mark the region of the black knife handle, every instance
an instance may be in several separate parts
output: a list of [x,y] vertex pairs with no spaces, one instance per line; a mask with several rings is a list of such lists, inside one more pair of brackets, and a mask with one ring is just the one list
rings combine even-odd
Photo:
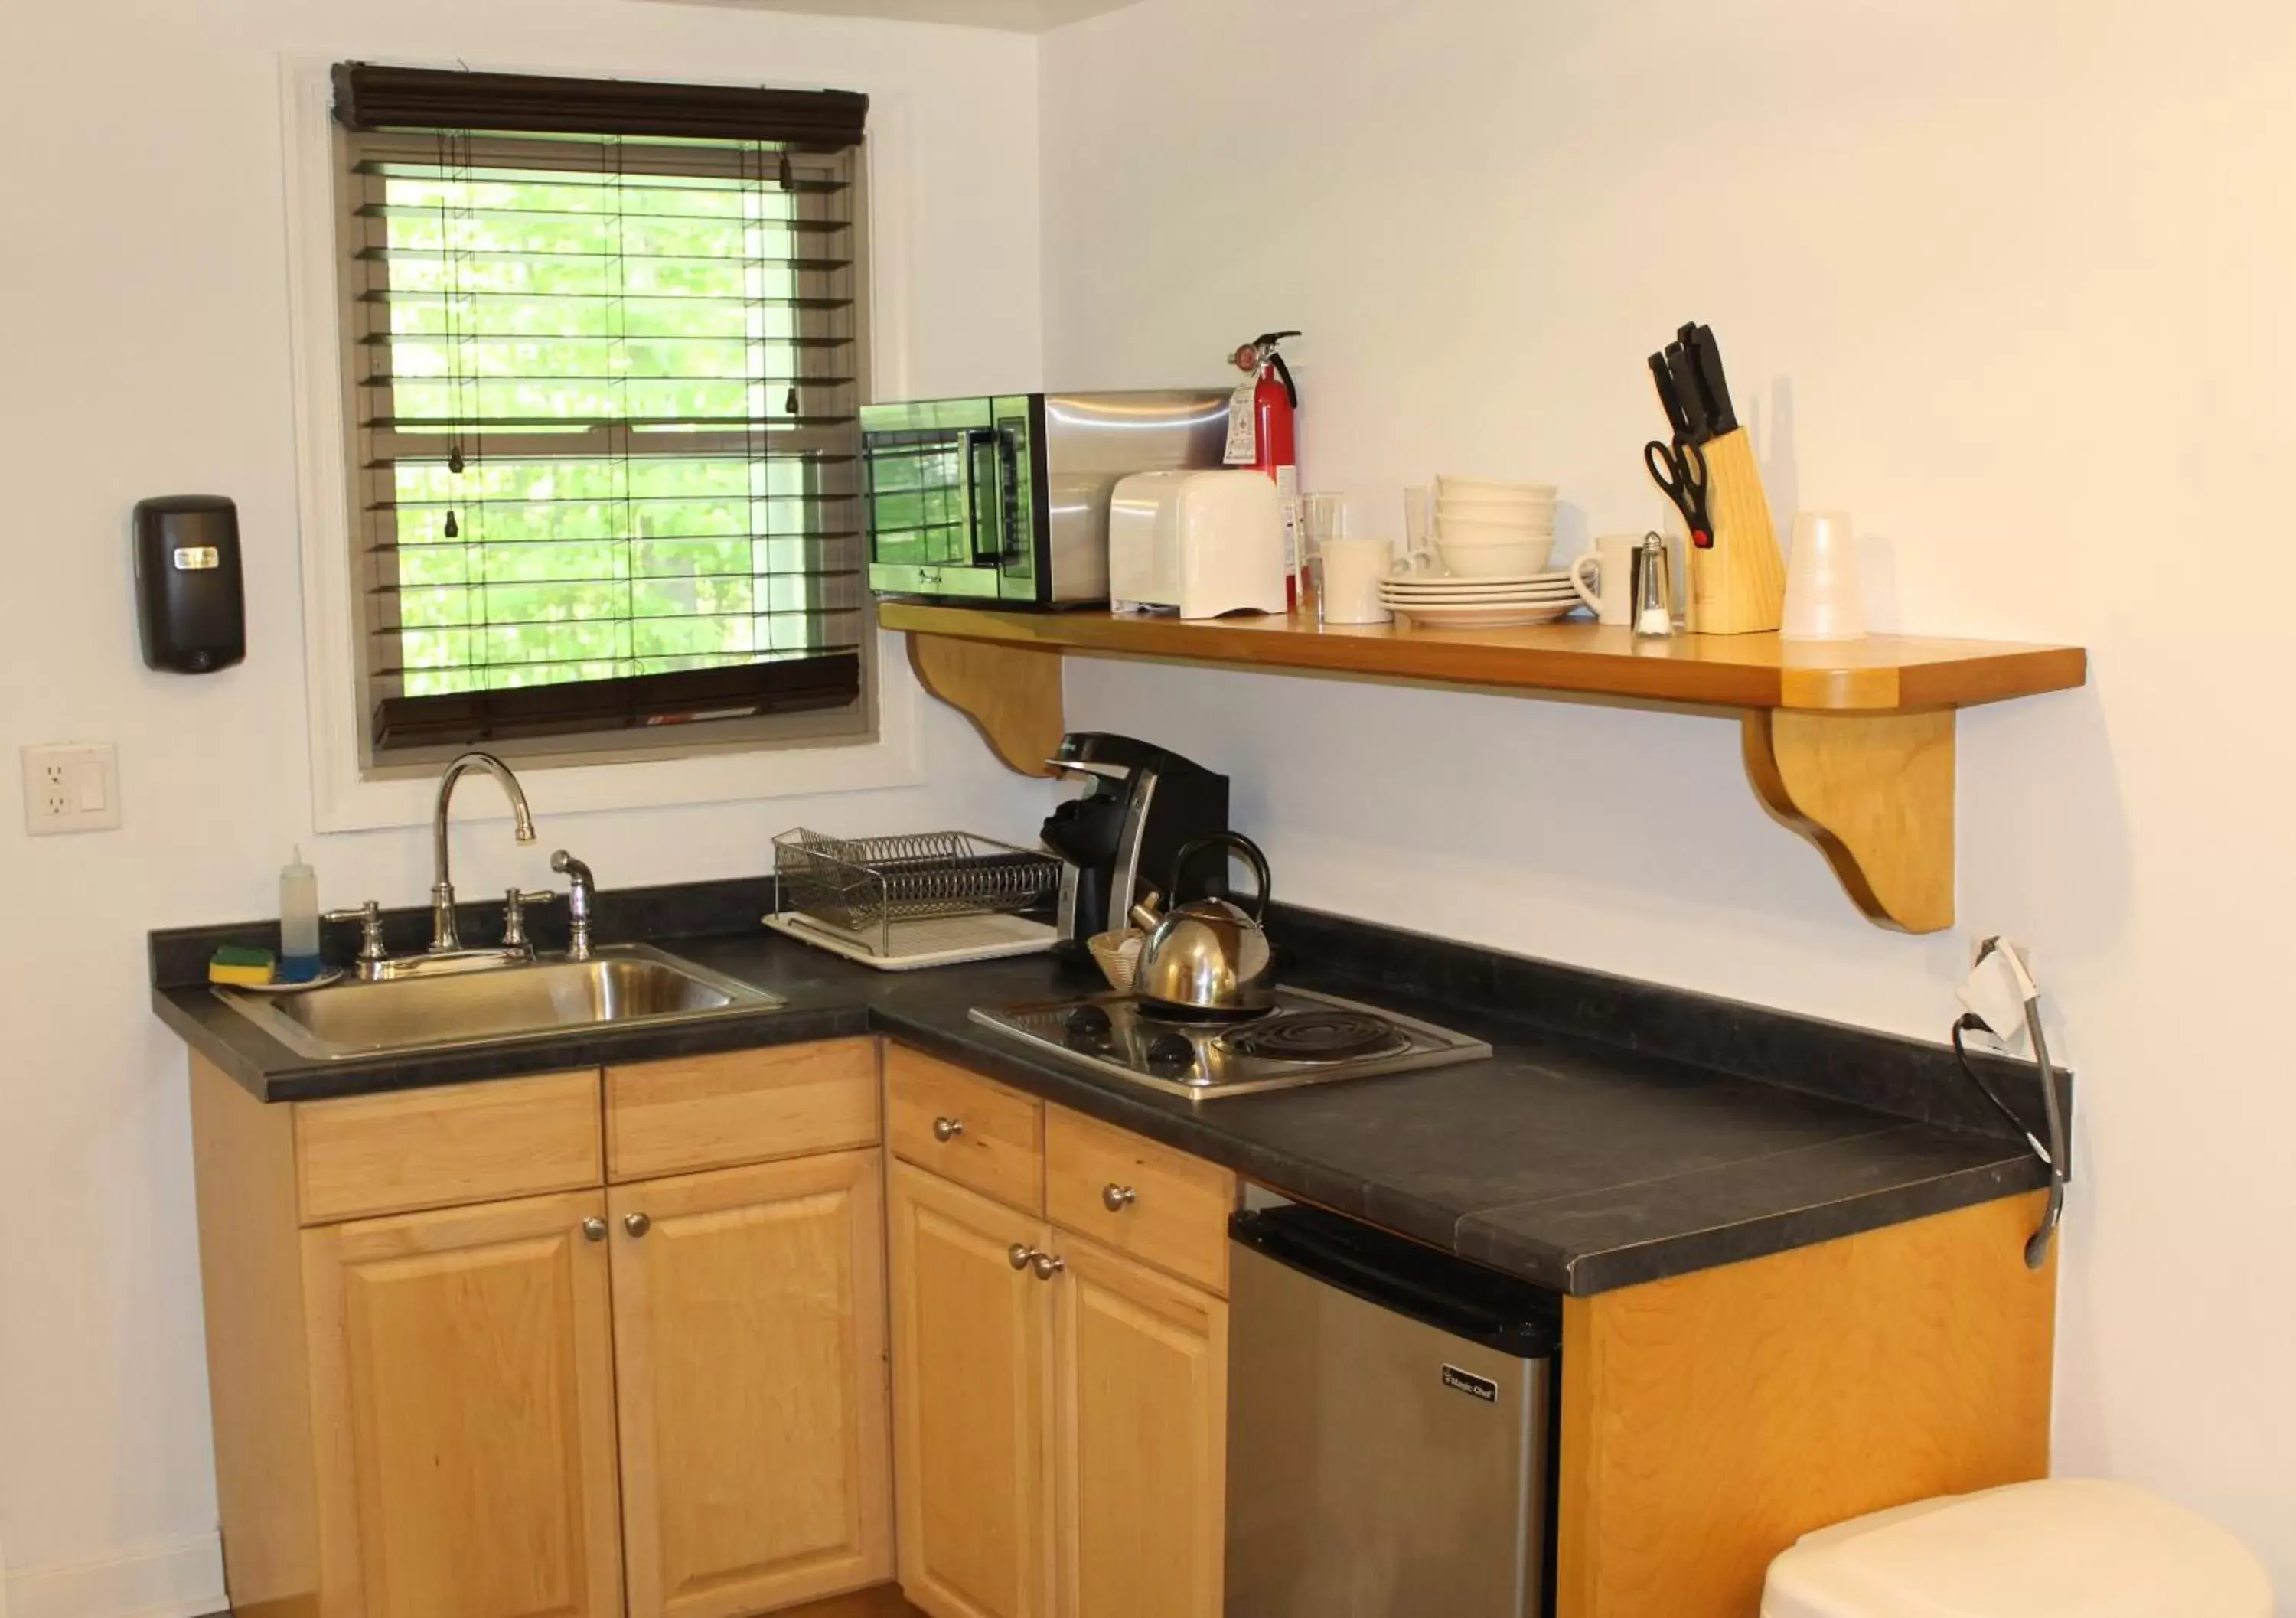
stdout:
[[1648,363],[1662,407],[1676,442],[1685,441],[1690,431],[1690,423],[1663,353],[1652,353]]
[[1682,344],[1671,344],[1664,353],[1676,395],[1684,413],[1685,425],[1680,434],[1680,441],[1702,445],[1716,434],[1702,400],[1695,357]]
[[1738,425],[1717,341],[1710,326],[1698,326],[1690,348],[1694,359],[1702,402],[1707,415],[1710,436],[1718,437],[1735,430]]

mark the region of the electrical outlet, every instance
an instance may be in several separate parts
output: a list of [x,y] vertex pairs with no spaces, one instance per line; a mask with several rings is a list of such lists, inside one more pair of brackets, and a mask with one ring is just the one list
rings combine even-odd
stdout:
[[118,829],[121,824],[116,750],[111,743],[90,744],[44,744],[21,750],[27,830],[30,835],[49,835]]

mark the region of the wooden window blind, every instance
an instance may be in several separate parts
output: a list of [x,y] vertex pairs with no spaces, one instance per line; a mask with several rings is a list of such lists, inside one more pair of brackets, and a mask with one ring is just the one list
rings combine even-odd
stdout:
[[371,761],[419,761],[436,750],[525,740],[532,752],[864,730],[866,619],[856,483],[861,357],[855,198],[864,98],[834,93],[763,92],[352,66],[335,72],[346,182],[343,217],[356,469],[355,511]]

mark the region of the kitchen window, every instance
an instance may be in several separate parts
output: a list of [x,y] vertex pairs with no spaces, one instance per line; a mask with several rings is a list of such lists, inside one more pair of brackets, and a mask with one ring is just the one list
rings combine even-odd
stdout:
[[857,411],[862,385],[860,150],[865,96],[341,65],[333,71],[355,592],[366,770],[423,767],[474,743],[521,757],[595,760],[644,752],[856,739],[870,734],[870,616],[860,567]]

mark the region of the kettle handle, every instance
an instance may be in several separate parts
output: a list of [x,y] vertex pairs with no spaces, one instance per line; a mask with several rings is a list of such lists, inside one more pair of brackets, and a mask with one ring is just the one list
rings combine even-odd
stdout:
[[1250,838],[1233,831],[1226,831],[1196,838],[1181,847],[1175,858],[1172,882],[1168,885],[1168,903],[1177,904],[1182,879],[1193,860],[1200,854],[1215,848],[1226,847],[1241,854],[1252,871],[1257,889],[1250,915],[1255,923],[1264,924],[1270,896],[1271,882],[1268,864],[1262,850]]

